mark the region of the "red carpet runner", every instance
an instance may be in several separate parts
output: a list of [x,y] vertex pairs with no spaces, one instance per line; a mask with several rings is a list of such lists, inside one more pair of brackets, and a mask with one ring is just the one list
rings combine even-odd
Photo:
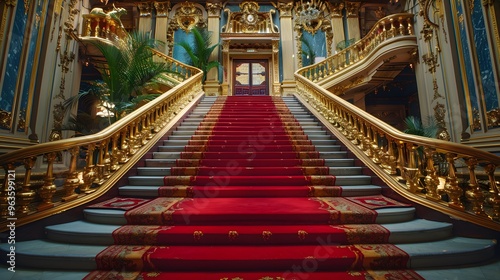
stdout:
[[422,279],[417,273],[406,269],[409,255],[387,242],[390,233],[382,226],[374,224],[377,214],[371,204],[384,204],[388,206],[398,206],[397,202],[377,196],[358,199],[341,198],[342,188],[335,185],[335,176],[329,175],[329,169],[284,103],[280,98],[266,97],[229,97],[218,99],[186,146],[170,175],[165,177],[157,198],[126,211],[127,224],[113,232],[115,242],[96,257],[98,270],[91,272],[85,279],[268,279]]

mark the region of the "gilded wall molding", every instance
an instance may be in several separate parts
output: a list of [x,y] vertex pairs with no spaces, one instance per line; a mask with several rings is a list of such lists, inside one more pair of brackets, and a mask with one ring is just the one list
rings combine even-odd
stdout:
[[61,50],[61,41],[64,33],[65,44],[63,52],[59,54],[60,62],[58,65],[61,69],[61,77],[59,89],[59,93],[52,98],[56,99],[60,99],[60,101],[54,105],[52,110],[53,118],[53,126],[51,136],[49,141],[60,139],[62,139],[62,135],[61,131],[64,119],[64,108],[63,104],[66,99],[65,95],[64,95],[66,87],[66,75],[70,69],[70,65],[74,62],[76,55],[70,48],[70,44],[73,42],[72,35],[73,30],[75,29],[74,24],[76,16],[80,13],[79,8],[77,8],[78,0],[70,0],[68,4],[68,9],[63,9],[60,11],[67,11],[68,16],[62,25],[59,26],[59,35],[56,49],[56,53]]
[[11,129],[12,117],[12,113],[7,111],[3,110],[0,109],[0,128],[3,129],[9,130]]
[[[444,96],[440,92],[436,74],[439,63],[439,53],[441,53],[441,49],[439,35],[438,31],[440,27],[438,23],[432,20],[430,16],[437,17],[443,27],[442,31],[445,36],[445,41],[447,41],[446,36],[446,32],[444,28],[444,8],[442,0],[418,0],[420,6],[420,10],[418,14],[423,20],[422,29],[420,32],[422,38],[427,46],[427,53],[423,53],[421,57],[423,62],[427,67],[428,72],[432,75],[433,102],[439,99],[444,99]],[[446,107],[438,101],[434,108],[434,117],[436,120],[439,127],[438,138],[440,139],[449,141],[451,138],[446,125],[445,119],[446,111]]]
[[183,2],[180,6],[176,11],[175,16],[175,20],[179,28],[183,29],[187,33],[193,28],[198,25],[205,25],[203,15],[203,11],[193,3],[189,2]]
[[173,56],[174,38],[174,34],[176,30],[181,29],[188,33],[189,33],[192,28],[196,26],[203,28],[207,26],[207,21],[204,16],[205,12],[203,7],[198,4],[190,2],[184,2],[174,6],[172,11],[170,15],[169,24],[167,32],[167,41],[169,56]]

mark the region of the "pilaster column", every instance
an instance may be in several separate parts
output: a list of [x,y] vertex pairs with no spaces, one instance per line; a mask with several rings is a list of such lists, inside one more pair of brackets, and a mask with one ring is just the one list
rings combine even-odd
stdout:
[[336,47],[338,43],[344,40],[345,40],[344,25],[342,11],[344,8],[344,3],[336,3],[331,5],[331,22],[333,33],[333,42],[331,46],[331,50],[332,54],[336,54]]
[[152,7],[151,3],[143,2],[136,3],[136,4],[139,10],[139,25],[138,30],[145,33],[153,31],[152,30]]
[[[206,5],[208,21],[208,31],[211,32],[212,44],[218,43],[220,38],[220,17],[222,6],[222,4],[218,2],[207,2]],[[219,68],[212,68],[207,74],[207,79],[206,79],[204,88],[206,95],[212,96],[220,94],[221,90],[219,83]],[[219,47],[216,47],[212,53],[209,60],[212,61],[219,61]]]
[[230,89],[229,90],[228,72],[231,71],[231,68],[229,56],[229,51],[230,41],[228,40],[223,40],[222,43],[222,50],[223,60],[222,64],[223,70],[223,82],[221,86],[222,93],[223,97],[229,95]]
[[272,93],[270,93],[270,95],[279,96],[281,96],[281,86],[279,80],[279,40],[273,40],[272,43],[272,53],[273,73],[273,86]]
[[296,69],[295,66],[295,60],[293,28],[292,12],[293,4],[292,2],[278,2],[277,7],[280,13],[280,32],[282,56],[283,77],[282,86],[284,95],[291,94],[296,91],[295,90],[296,83],[295,85],[294,73]]
[[168,18],[168,14],[171,8],[170,0],[165,2],[154,2],[154,6],[156,11],[156,18],[155,35],[155,39],[164,43],[161,49],[165,54],[168,54],[168,44],[166,44],[167,40]]
[[347,21],[348,39],[354,38],[355,39],[360,39],[360,33],[359,18],[358,14],[360,5],[360,3],[348,2],[346,2],[346,13]]

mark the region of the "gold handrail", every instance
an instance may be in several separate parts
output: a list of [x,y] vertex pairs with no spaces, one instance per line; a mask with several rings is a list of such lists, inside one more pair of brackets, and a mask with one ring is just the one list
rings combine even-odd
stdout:
[[[163,94],[142,106],[96,134],[44,143],[25,148],[0,156],[0,164],[4,170],[4,181],[0,190],[0,231],[6,230],[9,224],[15,222],[16,227],[32,222],[86,203],[106,192],[170,129],[178,122],[184,113],[203,96],[202,87],[202,71],[198,69],[175,60],[155,50],[154,54],[171,66],[172,70],[176,71],[181,75],[171,75],[171,78],[176,79],[179,83]],[[34,174],[33,170],[36,160],[42,161],[44,169],[35,175],[42,179],[40,181],[33,180]]]
[[[311,74],[324,72],[324,66],[315,65],[297,70],[295,74],[297,82],[297,96],[318,118],[324,125],[393,190],[412,201],[459,219],[500,231],[500,194],[495,173],[496,167],[500,165],[500,157],[485,151],[457,143],[406,134],[371,115],[323,88],[315,82],[320,78],[327,78],[327,76]],[[390,38],[384,34],[385,31],[376,36],[369,34],[369,39],[362,39],[364,45],[369,41],[378,44],[384,43]],[[391,15],[381,20],[385,22],[395,22]],[[355,44],[347,49],[359,50],[359,44]],[[370,48],[362,52],[367,55],[376,48]],[[400,36],[415,36],[412,29],[407,35],[400,34]],[[478,175],[483,175],[482,181],[478,180]],[[397,19],[402,18],[399,14],[393,16]]]
[[317,83],[322,82],[343,70],[359,62],[361,62],[366,58],[379,46],[383,43],[389,42],[394,38],[398,38],[407,37],[414,38],[413,23],[413,14],[409,13],[400,13],[387,16],[378,21],[365,36],[354,44],[348,47],[318,63],[300,69],[296,72],[307,79]]

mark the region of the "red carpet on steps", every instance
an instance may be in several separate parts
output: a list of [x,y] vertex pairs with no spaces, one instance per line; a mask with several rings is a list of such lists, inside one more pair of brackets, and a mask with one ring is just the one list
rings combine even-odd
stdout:
[[159,188],[158,197],[125,211],[126,224],[113,232],[114,243],[96,256],[97,269],[88,274],[85,279],[173,279],[177,280],[212,279],[254,280],[329,279],[424,279],[415,272],[407,269],[408,255],[396,246],[387,243],[390,232],[382,226],[375,224],[377,207],[397,207],[406,205],[380,196],[351,199],[341,197],[343,187],[335,185],[336,177],[329,174],[329,169],[280,97],[219,97],[185,147],[170,175],[164,177],[164,185]]

